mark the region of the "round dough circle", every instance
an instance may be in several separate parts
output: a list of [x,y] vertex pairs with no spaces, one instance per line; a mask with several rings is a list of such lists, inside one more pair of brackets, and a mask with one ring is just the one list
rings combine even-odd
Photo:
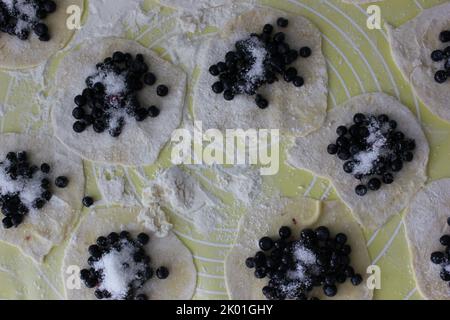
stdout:
[[[52,121],[56,136],[67,146],[82,157],[92,161],[133,166],[153,164],[157,159],[160,152],[170,138],[171,134],[179,125],[181,121],[186,87],[186,75],[179,69],[158,57],[149,49],[144,47],[133,41],[116,38],[91,39],[72,51],[62,59],[57,73],[55,87],[59,89],[55,94],[55,102],[52,111]],[[157,118],[148,118],[140,123],[131,118],[125,125],[121,135],[117,138],[113,138],[106,132],[100,134],[95,133],[91,125],[81,133],[75,133],[72,129],[73,124],[76,120],[72,117],[72,111],[75,106],[73,100],[76,95],[80,94],[85,87],[85,79],[96,71],[95,65],[118,50],[135,54],[142,53],[151,70],[158,78],[157,84],[151,87],[147,86],[139,92],[138,97],[144,106],[157,105],[161,111]],[[166,84],[169,88],[169,94],[165,97],[158,97],[155,90],[158,84]]]
[[[370,264],[370,260],[366,246],[366,242],[361,229],[348,210],[341,202],[327,202],[321,203],[312,199],[298,198],[295,202],[276,212],[271,209],[265,210],[253,210],[240,220],[238,235],[235,244],[228,255],[225,262],[225,274],[227,289],[232,300],[266,300],[261,290],[267,283],[267,279],[258,279],[254,277],[253,271],[245,266],[245,260],[259,251],[258,240],[264,236],[271,236],[276,237],[281,226],[290,226],[294,235],[299,234],[302,229],[324,225],[330,228],[332,234],[343,232],[347,234],[352,249],[351,258],[351,265],[364,277],[366,269]],[[343,284],[338,285],[338,294],[332,298],[326,297],[320,288],[315,288],[311,294],[321,299],[346,300],[352,299],[359,300],[371,300],[373,293],[365,284],[365,280],[361,285],[355,287],[348,280]],[[292,223],[295,218],[296,224]]]
[[[305,138],[298,138],[294,146],[290,151],[288,157],[288,163],[297,168],[309,170],[332,181],[340,197],[349,207],[353,212],[357,220],[365,227],[369,229],[375,229],[382,226],[390,217],[407,207],[411,199],[425,183],[427,178],[426,174],[429,152],[429,145],[418,121],[408,108],[392,97],[381,93],[362,95],[351,99],[343,105],[335,108],[330,111],[323,127]],[[356,195],[355,188],[358,184],[356,179],[351,175],[344,172],[342,168],[344,162],[337,157],[327,154],[327,146],[337,139],[336,130],[338,126],[352,123],[353,116],[357,113],[372,114],[386,114],[398,122],[400,130],[408,137],[415,140],[417,147],[414,153],[414,161],[405,165],[402,171],[397,174],[394,183],[390,185],[383,185],[379,191],[369,192],[363,197]]]
[[45,162],[52,166],[49,175],[49,180],[54,181],[56,177],[64,175],[70,180],[67,187],[62,189],[56,187],[52,188],[53,198],[36,214],[31,213],[26,216],[23,223],[16,228],[8,229],[0,228],[0,240],[7,242],[21,249],[25,254],[30,256],[38,262],[42,262],[53,246],[60,244],[67,237],[69,230],[73,226],[82,206],[81,202],[84,192],[84,177],[82,159],[68,150],[56,139],[49,136],[44,136],[17,134],[1,134],[0,139],[0,159],[5,159],[7,153],[11,151],[15,152],[26,151],[32,164],[40,165]]
[[388,33],[394,60],[406,79],[411,82],[413,88],[417,95],[429,108],[434,114],[450,122],[450,108],[447,103],[450,99],[450,92],[448,89],[448,81],[442,84],[435,82],[434,77],[436,71],[443,69],[444,62],[433,62],[431,58],[432,51],[445,48],[446,44],[439,42],[439,33],[444,30],[450,30],[450,3],[447,3],[425,10],[418,16],[398,28],[388,27]]
[[[228,23],[220,34],[212,38],[200,54],[201,68],[199,79],[196,85],[194,95],[194,115],[196,120],[200,120],[205,129],[216,129],[223,130],[232,128],[249,129],[279,129],[284,132],[299,135],[304,135],[318,128],[323,123],[327,109],[328,79],[326,64],[321,48],[321,35],[319,30],[306,18],[268,9],[255,9],[244,14]],[[267,98],[269,102],[269,107],[263,110],[259,109],[254,102],[255,97],[242,94],[237,96],[231,101],[224,100],[223,95],[213,93],[211,87],[216,78],[211,75],[208,70],[210,66],[224,59],[225,53],[234,48],[235,41],[246,38],[251,32],[260,32],[266,23],[276,24],[276,19],[281,16],[289,18],[289,27],[279,30],[285,32],[288,43],[294,44],[297,49],[308,45],[312,50],[312,55],[308,58],[300,58],[291,65],[296,68],[305,80],[305,85],[299,89],[291,83],[287,83],[283,80],[261,87],[258,92]]]
[[435,181],[428,185],[416,195],[404,220],[406,229],[406,233],[412,258],[412,263],[418,288],[424,297],[428,299],[450,300],[450,288],[447,282],[442,281],[439,274],[441,267],[432,263],[430,259],[432,253],[436,251],[442,251],[446,248],[440,244],[439,239],[443,234],[450,234],[450,228],[447,224],[447,220],[450,216],[450,179]]
[[11,69],[22,69],[36,66],[47,60],[51,56],[59,50],[65,47],[72,37],[75,31],[68,28],[66,22],[69,17],[66,11],[69,6],[76,6],[83,12],[84,0],[56,0],[57,6],[57,10],[42,21],[49,27],[51,37],[50,41],[46,42],[39,41],[38,37],[31,33],[29,39],[24,41],[20,40],[16,36],[11,36],[5,33],[0,33],[0,68]]
[[[72,237],[66,250],[63,265],[63,276],[65,280],[69,275],[65,272],[71,265],[82,269],[87,267],[88,247],[94,244],[98,236],[105,236],[112,232],[119,232],[123,230],[131,232],[134,237],[142,231],[150,235],[150,241],[145,247],[151,258],[151,267],[166,266],[170,272],[168,279],[160,280],[155,277],[145,283],[143,290],[151,300],[178,300],[191,299],[194,293],[196,282],[196,271],[191,253],[171,231],[167,237],[159,238],[150,232],[143,224],[138,222],[138,218],[141,208],[110,208],[108,209],[96,209],[88,214],[82,221]],[[94,290],[86,288],[81,282],[81,289],[69,289],[66,285],[67,281],[64,280],[66,297],[72,300],[88,300],[95,299]]]

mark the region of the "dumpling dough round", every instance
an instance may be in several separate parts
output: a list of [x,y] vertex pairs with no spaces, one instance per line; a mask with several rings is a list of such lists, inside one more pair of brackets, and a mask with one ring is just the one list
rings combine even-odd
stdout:
[[0,68],[13,69],[18,69],[32,67],[36,66],[47,60],[51,56],[59,50],[65,47],[73,35],[75,30],[71,30],[67,27],[66,22],[69,16],[66,12],[68,7],[74,5],[79,7],[82,14],[84,4],[84,0],[56,0],[57,10],[42,21],[49,27],[51,37],[50,41],[46,42],[39,41],[38,37],[31,33],[29,39],[24,41],[20,40],[16,36],[11,36],[5,33],[0,33]]
[[[202,121],[203,128],[224,130],[232,128],[249,129],[280,129],[284,132],[300,135],[304,135],[320,127],[325,117],[327,107],[328,79],[325,59],[321,50],[321,35],[319,30],[306,18],[268,9],[255,9],[244,14],[228,23],[220,34],[211,39],[200,55],[201,69],[198,82],[196,84],[194,95],[194,115],[196,120]],[[242,94],[238,95],[231,101],[224,100],[223,95],[212,92],[211,87],[217,78],[212,76],[208,71],[210,66],[224,59],[225,53],[234,48],[235,41],[248,37],[251,32],[260,32],[266,23],[276,24],[276,19],[281,16],[289,19],[289,26],[281,31],[286,33],[287,42],[298,49],[304,46],[309,46],[312,50],[312,55],[308,58],[300,58],[292,64],[305,80],[305,85],[298,89],[291,83],[287,83],[283,80],[274,83],[260,88],[259,92],[268,99],[270,106],[266,109],[262,110],[257,107],[254,101],[255,97]]]
[[1,134],[0,139],[0,159],[5,159],[7,153],[11,151],[15,152],[26,151],[32,163],[39,165],[45,162],[52,166],[49,174],[50,180],[54,181],[56,177],[63,175],[69,178],[69,183],[67,187],[62,189],[56,187],[52,188],[53,197],[37,214],[29,213],[17,228],[5,229],[0,226],[0,239],[20,248],[22,252],[39,262],[42,262],[53,246],[60,244],[65,240],[81,209],[81,201],[84,191],[84,176],[81,158],[67,150],[57,139],[47,136],[16,134]]
[[444,62],[433,62],[431,58],[431,54],[434,50],[446,48],[446,44],[440,42],[439,35],[441,31],[450,29],[450,3],[447,2],[443,4],[423,11],[419,16],[397,28],[388,25],[388,33],[394,59],[397,65],[406,79],[410,81],[417,95],[430,109],[436,115],[450,122],[450,109],[448,102],[450,99],[450,93],[448,81],[442,84],[435,82],[434,78],[435,72],[443,68]]
[[[284,225],[292,227],[293,234],[299,234],[302,229],[310,227],[327,226],[333,234],[343,232],[347,234],[352,251],[351,256],[351,265],[364,277],[366,269],[370,264],[370,260],[362,231],[358,224],[354,219],[348,209],[341,202],[327,202],[321,203],[315,200],[304,198],[297,198],[275,213],[272,209],[262,210],[253,210],[243,217],[239,225],[239,230],[236,242],[226,259],[225,266],[225,275],[227,288],[231,299],[256,300],[266,299],[261,290],[266,285],[268,280],[255,278],[253,272],[245,266],[245,260],[259,251],[258,242],[262,236],[277,236],[279,228]],[[321,289],[317,288],[313,289],[313,295],[321,299],[346,300],[352,299],[359,300],[371,300],[373,293],[365,284],[365,279],[360,286],[354,286],[348,281],[338,286],[338,293],[334,298],[325,297]],[[295,218],[296,224],[292,223]]]
[[[152,267],[166,266],[171,273],[167,279],[161,280],[154,278],[146,282],[143,290],[151,300],[183,300],[192,298],[196,284],[196,271],[191,253],[171,231],[168,236],[161,238],[156,237],[138,218],[141,208],[110,208],[108,209],[96,209],[88,214],[82,221],[79,227],[73,235],[66,250],[63,265],[63,275],[64,279],[69,276],[65,271],[71,266],[76,266],[82,269],[87,267],[88,248],[101,235],[105,236],[112,232],[130,231],[134,237],[141,232],[147,233],[150,237],[150,241],[145,247],[151,258]],[[94,290],[86,288],[82,283],[80,289],[70,289],[65,287],[66,298],[74,300],[88,300],[95,299]]]
[[433,182],[415,196],[411,204],[409,211],[404,219],[409,246],[412,256],[412,262],[418,289],[425,298],[429,299],[450,300],[450,288],[447,282],[442,281],[439,274],[441,267],[432,263],[430,259],[432,253],[436,251],[442,251],[446,248],[440,244],[439,239],[443,234],[450,234],[450,228],[447,224],[447,220],[450,216],[450,179],[446,179]]
[[[390,216],[398,213],[408,205],[411,199],[424,184],[427,178],[426,173],[429,151],[429,145],[419,123],[410,110],[392,97],[381,93],[362,95],[351,99],[342,106],[337,107],[330,111],[323,127],[305,138],[298,138],[294,146],[290,151],[288,157],[288,163],[294,167],[309,170],[332,181],[340,197],[350,208],[359,222],[368,229],[375,229],[383,225]],[[383,185],[379,191],[367,193],[363,198],[355,194],[355,189],[358,181],[351,175],[343,171],[343,161],[327,153],[327,146],[337,139],[336,128],[341,125],[351,123],[355,113],[374,114],[386,114],[398,122],[400,130],[408,137],[415,140],[417,147],[414,153],[414,160],[406,165],[396,176],[395,182],[390,185]]]
[[[133,166],[138,165],[146,165],[154,163],[157,159],[161,150],[168,141],[172,133],[179,125],[181,121],[186,87],[186,76],[184,72],[158,57],[149,49],[142,46],[135,42],[118,38],[101,38],[88,41],[68,54],[62,60],[58,69],[54,86],[57,90],[52,111],[52,121],[56,136],[67,146],[82,157],[92,161]],[[80,94],[85,87],[85,79],[96,71],[95,65],[118,50],[135,54],[142,53],[151,70],[157,77],[157,84],[151,87],[146,86],[138,94],[139,99],[144,106],[156,105],[161,111],[157,118],[148,118],[140,123],[131,118],[124,127],[121,135],[117,138],[113,138],[106,132],[97,134],[90,125],[83,133],[76,133],[71,129],[75,120],[72,116],[72,111],[75,106],[73,100],[76,95]],[[169,94],[164,97],[157,96],[155,87],[159,84],[166,84],[169,88]]]

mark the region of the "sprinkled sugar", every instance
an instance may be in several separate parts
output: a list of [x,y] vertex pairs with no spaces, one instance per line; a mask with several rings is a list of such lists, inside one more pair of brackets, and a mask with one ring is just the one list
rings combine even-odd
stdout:
[[316,267],[316,255],[310,250],[306,248],[303,245],[299,244],[294,247],[293,252],[293,257],[295,265],[295,269],[288,271],[286,275],[289,281],[281,285],[281,289],[288,297],[295,296],[300,287],[310,284],[311,279],[308,275],[314,274],[314,270]]
[[121,246],[122,248],[120,252],[116,249],[112,249],[110,252],[103,255],[100,260],[94,263],[94,269],[102,272],[102,280],[99,287],[100,290],[105,290],[111,293],[111,299],[117,300],[126,298],[130,287],[136,279],[136,273],[145,271],[145,264],[141,262],[140,263],[136,263],[133,258],[135,251],[135,247],[126,240],[121,240]]
[[108,96],[121,94],[125,91],[126,87],[126,82],[124,74],[118,74],[110,70],[103,70],[98,72],[96,76],[92,78],[93,84],[99,82],[103,84],[105,88],[105,92]]
[[44,177],[40,171],[35,173],[32,178],[28,179],[19,176],[16,180],[11,179],[10,175],[6,172],[6,168],[10,166],[10,160],[5,160],[0,165],[0,194],[4,195],[20,193],[20,199],[23,204],[31,211],[36,210],[33,207],[33,201],[41,196],[42,192],[41,181]]
[[246,71],[244,75],[245,83],[244,90],[247,90],[253,87],[259,82],[263,80],[265,76],[265,72],[264,63],[268,55],[268,53],[265,47],[263,42],[256,37],[251,37],[244,41],[244,46],[245,50],[250,54],[252,63],[250,68]]
[[34,22],[38,20],[36,16],[37,10],[33,3],[26,0],[16,0],[18,1],[10,0],[2,0],[9,12],[11,12],[15,10],[19,11],[20,15],[18,16],[24,15],[28,17],[28,21],[20,19],[16,26],[16,32],[20,32],[20,31],[29,27],[29,22]]
[[385,151],[384,147],[387,141],[385,134],[388,129],[389,124],[385,124],[382,128],[376,119],[372,119],[368,127],[369,132],[369,136],[366,138],[366,142],[369,146],[367,151],[362,151],[355,155],[356,164],[354,168],[354,174],[368,174],[372,170],[374,161],[378,159]]

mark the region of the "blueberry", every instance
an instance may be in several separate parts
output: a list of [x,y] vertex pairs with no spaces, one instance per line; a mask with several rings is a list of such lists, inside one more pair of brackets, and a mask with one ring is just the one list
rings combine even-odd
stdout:
[[255,267],[255,262],[254,258],[250,257],[245,260],[245,264],[247,268],[251,268],[250,269]]
[[355,190],[356,194],[360,196],[364,196],[367,194],[367,190],[368,191],[366,186],[362,185],[358,185]]
[[447,219],[447,225],[449,225],[450,227],[450,217],[448,218]]
[[152,72],[151,74],[150,72],[145,74],[143,80],[146,85],[151,86],[155,84],[156,82],[156,77]]
[[271,34],[272,33],[274,28],[273,29],[273,25],[269,24],[265,24],[267,25],[264,25],[263,29],[263,33],[267,34]]
[[162,97],[167,95],[169,91],[168,87],[165,85],[159,85],[157,88],[157,95]]
[[86,123],[81,121],[76,121],[73,125],[73,131],[77,133],[79,133],[83,132],[86,128]]
[[260,250],[266,251],[271,250],[273,247],[273,240],[271,238],[267,237],[262,237],[259,242],[259,247],[262,249]]
[[9,229],[13,227],[14,224],[13,223],[11,217],[6,217],[2,220],[2,224],[5,229]]
[[445,82],[446,82],[448,75],[447,77],[447,72],[443,70],[438,70],[440,71],[437,71],[434,78],[437,83],[441,84]]
[[335,296],[337,293],[337,287],[334,285],[326,285],[324,286],[323,287],[323,291],[326,296],[331,297]]
[[19,214],[13,214],[11,217],[11,221],[14,226],[16,227],[20,225],[23,221],[24,216]]
[[218,81],[219,82],[215,82],[212,86],[212,89],[214,93],[219,94],[223,92],[224,91],[224,87],[222,82]]
[[368,184],[368,188],[373,191],[376,191],[380,189],[381,185],[381,181],[377,178],[373,178],[369,180]]
[[441,252],[433,252],[431,255],[431,259],[432,263],[436,264],[440,264],[444,262],[444,258],[445,258],[444,254]]
[[144,233],[140,233],[137,237],[138,242],[142,245],[146,245],[149,241],[149,239],[150,239],[148,235]]
[[285,34],[283,32],[279,32],[274,35],[273,40],[278,43],[281,43],[285,41]]
[[81,95],[77,95],[74,99],[74,103],[79,107],[82,107],[86,105],[87,103],[87,98],[85,96]]
[[84,109],[80,107],[77,107],[73,109],[72,114],[73,117],[78,120],[82,120],[84,118],[85,114]]
[[439,36],[439,38],[441,42],[445,43],[450,41],[450,31],[442,31]]
[[347,128],[348,127],[343,126],[339,126],[338,128],[337,126],[336,132],[338,136],[342,136],[346,135],[348,131]]
[[225,100],[228,101],[230,101],[234,99],[234,95],[231,90],[225,90],[223,95]]
[[330,232],[328,228],[324,226],[319,226],[321,227],[316,228],[315,232],[318,240],[323,241],[328,240],[330,236]]
[[55,179],[55,185],[59,188],[63,188],[67,187],[67,186],[69,182],[68,178],[64,176],[60,176]]
[[348,150],[343,149],[338,152],[338,157],[339,159],[344,161],[348,160],[351,156],[351,155]]
[[87,269],[82,269],[80,272],[80,279],[84,281],[85,280],[87,280],[90,276],[90,271]]
[[335,237],[335,241],[337,244],[344,245],[347,241],[347,237],[346,235],[342,233],[338,233]]
[[105,237],[101,236],[97,238],[96,243],[98,246],[102,247],[106,247],[108,244],[108,239]]
[[284,72],[284,79],[286,82],[290,82],[294,80],[294,79],[297,75],[297,70],[295,68],[291,67]]
[[283,239],[287,239],[291,236],[292,232],[290,228],[286,226],[282,226],[279,230],[279,236]]
[[88,196],[85,196],[82,200],[82,202],[85,207],[89,207],[93,205],[94,201],[92,197]]
[[160,114],[160,109],[155,106],[150,106],[148,109],[148,114],[151,118],[155,118],[156,117]]
[[442,61],[444,58],[444,52],[440,50],[436,50],[434,51],[433,51],[431,55],[431,59],[436,62]]
[[37,23],[34,27],[33,29],[35,33],[38,37],[44,36],[44,35],[48,34],[48,28],[46,24],[42,23]]
[[297,87],[302,87],[304,84],[304,79],[300,76],[296,76],[293,81],[294,86]]
[[450,235],[443,235],[440,239],[440,243],[444,246],[450,246]]
[[221,73],[225,72],[228,68],[225,62],[221,62],[217,63],[217,67],[220,74]]
[[55,2],[51,0],[46,0],[43,4],[43,9],[48,13],[52,13],[56,11],[57,6]]
[[163,266],[159,267],[156,271],[156,275],[158,279],[166,279],[169,275],[169,271],[166,267]]
[[354,167],[355,167],[355,163],[352,161],[348,161],[344,163],[343,168],[344,172],[348,173],[349,174],[353,173]]
[[288,25],[288,21],[289,23],[288,19],[281,17],[277,19],[277,24],[279,27],[286,28]]
[[448,272],[444,269],[443,268],[440,272],[440,276],[443,281],[448,282],[450,281],[450,273]]
[[394,172],[398,172],[402,170],[403,166],[403,162],[399,159],[396,160],[391,163],[391,170]]
[[135,300],[144,301],[144,300],[148,300],[148,299],[147,295],[143,294],[138,294],[135,298]]
[[392,174],[390,173],[385,173],[382,178],[383,183],[388,184],[392,184],[394,182],[394,178]]
[[299,55],[303,58],[307,58],[311,56],[312,52],[311,48],[307,47],[302,47],[299,51]]
[[269,104],[267,100],[261,96],[259,95],[257,95],[255,100],[256,104],[258,107],[258,108],[262,109],[266,109],[267,108]]
[[42,198],[38,198],[34,200],[32,204],[32,207],[36,209],[40,209],[44,207],[45,203],[45,200],[41,199]]
[[355,286],[357,286],[362,283],[363,278],[362,277],[360,274],[356,274],[351,277],[351,283]]
[[337,154],[338,150],[339,150],[337,145],[333,144],[329,144],[327,148],[327,152],[331,155],[333,155]]
[[123,52],[117,51],[115,52],[114,52],[112,57],[114,62],[118,62],[119,63],[123,62],[125,59],[125,54]]
[[358,124],[362,124],[366,119],[366,116],[365,115],[361,113],[357,113],[356,115],[355,113],[354,120],[353,118],[355,124],[360,125]]
[[414,156],[412,152],[404,152],[403,154],[402,152],[401,159],[406,162],[411,162],[414,158]]
[[49,173],[51,169],[49,164],[45,163],[43,163],[42,165],[41,163],[40,170],[44,173]]
[[254,274],[256,278],[261,279],[265,277],[266,277],[267,273],[265,268],[263,267],[257,267],[255,270]]

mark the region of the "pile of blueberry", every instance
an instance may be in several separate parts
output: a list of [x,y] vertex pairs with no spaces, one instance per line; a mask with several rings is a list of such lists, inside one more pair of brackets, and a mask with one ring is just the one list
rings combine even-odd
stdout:
[[[274,26],[266,23],[261,34],[251,34],[249,38],[235,43],[235,51],[229,51],[225,56],[225,60],[213,65],[208,69],[211,75],[219,77],[219,81],[215,82],[212,86],[213,92],[217,94],[223,94],[224,99],[228,101],[232,100],[234,96],[239,94],[256,95],[255,102],[259,108],[264,109],[268,107],[269,103],[262,95],[256,94],[259,88],[266,84],[271,84],[278,80],[278,74],[287,82],[291,82],[294,86],[299,87],[304,86],[304,79],[298,73],[297,69],[288,66],[297,60],[299,56],[305,58],[309,57],[312,53],[310,47],[304,47],[299,50],[292,49],[286,41],[285,33],[281,32],[274,33]],[[263,59],[260,74],[249,76],[249,72],[255,65],[257,58],[252,52],[255,48],[264,52],[264,57],[258,59]],[[278,18],[277,23],[278,27],[285,28],[288,26],[288,20],[284,18]]]
[[[394,181],[394,173],[401,171],[405,162],[412,162],[414,157],[413,152],[416,146],[415,141],[406,137],[401,131],[397,131],[397,122],[391,119],[386,115],[382,114],[377,116],[358,113],[354,117],[352,125],[348,127],[344,126],[339,126],[336,131],[338,137],[335,143],[328,145],[327,150],[330,155],[337,155],[340,160],[345,161],[343,169],[346,173],[354,175],[356,179],[362,182],[356,187],[355,192],[360,196],[365,196],[369,190],[376,191],[380,189],[383,184],[392,184]],[[385,141],[381,147],[379,155],[373,160],[369,169],[366,173],[354,172],[356,167],[360,164],[359,158],[361,154],[373,152],[374,144],[379,142],[367,141],[370,135],[370,131],[374,126],[380,129],[378,133]]]
[[[50,36],[48,26],[42,22],[48,15],[56,11],[57,7],[56,3],[51,0],[12,0],[12,7],[9,7],[5,2],[0,0],[0,31],[16,37],[22,40],[27,40],[29,37],[32,30],[38,37],[40,41],[50,41]],[[31,7],[34,14],[30,16],[29,9]]]
[[[99,289],[103,279],[103,270],[94,268],[94,264],[101,259],[104,255],[114,251],[121,252],[124,245],[131,245],[134,250],[132,258],[134,263],[141,263],[142,267],[135,275],[135,280],[128,284],[129,289],[124,299],[129,300],[148,300],[147,295],[138,292],[148,280],[153,277],[154,272],[150,265],[151,258],[146,253],[144,248],[150,240],[147,234],[141,233],[134,239],[128,231],[123,231],[119,233],[113,232],[106,237],[102,236],[98,237],[95,244],[91,245],[88,249],[90,256],[87,261],[90,267],[89,269],[82,269],[79,276],[87,288],[96,288],[94,293],[97,299],[107,299],[111,298],[111,293],[106,290]],[[159,279],[166,279],[169,275],[169,271],[166,267],[162,266],[156,270],[156,277]],[[124,263],[123,268],[130,268],[129,264]]]
[[[433,252],[431,255],[431,263],[441,266],[440,276],[443,281],[450,283],[450,235],[449,234],[441,236],[440,241],[441,245],[445,246],[445,250],[441,252],[442,251]],[[450,227],[450,218],[447,219],[447,223]]]
[[[343,283],[349,278],[352,284],[356,286],[362,283],[362,276],[356,273],[350,265],[350,259],[351,247],[347,244],[347,235],[340,233],[332,237],[327,227],[321,226],[315,229],[305,229],[301,231],[299,239],[293,240],[291,228],[284,226],[279,229],[279,238],[275,240],[269,237],[264,237],[258,242],[262,251],[257,252],[255,256],[247,258],[245,263],[248,268],[255,269],[254,274],[257,279],[269,278],[268,285],[262,289],[264,296],[270,300],[298,299],[302,300],[318,298],[311,297],[311,291],[316,287],[321,287],[325,295],[329,297],[335,296],[338,291],[337,285]],[[311,264],[304,264],[295,257],[295,250],[300,247],[314,255],[315,261]],[[296,272],[300,267],[304,271],[301,280],[293,279],[289,276],[290,272]]]
[[[86,79],[87,88],[84,89],[81,95],[77,95],[74,99],[76,106],[73,110],[72,115],[77,121],[73,125],[73,130],[78,133],[83,132],[88,126],[92,125],[95,132],[101,133],[107,130],[112,137],[119,137],[125,124],[125,116],[133,117],[137,121],[143,121],[148,117],[157,117],[161,111],[155,106],[145,107],[141,105],[138,99],[138,92],[144,88],[144,84],[150,86],[154,85],[157,81],[155,74],[149,72],[149,67],[142,54],[137,54],[134,58],[131,54],[118,51],[111,57],[106,58],[103,62],[96,65],[97,72]],[[93,81],[100,76],[109,76],[113,78],[124,80],[123,91],[116,94],[108,94],[104,83]],[[162,97],[167,95],[169,91],[168,87],[164,85],[158,85],[156,91],[157,95]],[[125,111],[125,115],[121,116],[117,119],[113,119],[115,114],[120,113],[120,111]]]
[[[438,70],[435,74],[435,81],[438,83],[443,83],[447,80],[450,75],[450,46],[448,46],[442,50],[436,50],[432,52],[431,57],[432,61],[439,62],[444,61],[444,69]],[[450,31],[442,31],[439,36],[439,38],[442,43],[446,43],[450,42]]]
[[[48,201],[52,198],[51,186],[51,182],[46,176],[51,170],[49,164],[45,163],[41,164],[40,168],[29,163],[27,154],[24,150],[18,153],[12,152],[8,153],[5,161],[0,162],[0,168],[12,181],[20,182],[23,187],[38,175],[40,171],[42,177],[40,183],[39,189],[40,196],[35,199],[32,203],[32,209],[42,209]],[[3,227],[6,229],[19,226],[23,221],[25,215],[29,213],[30,209],[27,205],[22,202],[21,197],[21,191],[13,193],[0,193],[0,203],[1,211],[5,217],[2,221]],[[64,176],[56,177],[55,185],[60,188],[65,188],[68,184],[68,178]],[[0,185],[0,190],[2,189]]]

